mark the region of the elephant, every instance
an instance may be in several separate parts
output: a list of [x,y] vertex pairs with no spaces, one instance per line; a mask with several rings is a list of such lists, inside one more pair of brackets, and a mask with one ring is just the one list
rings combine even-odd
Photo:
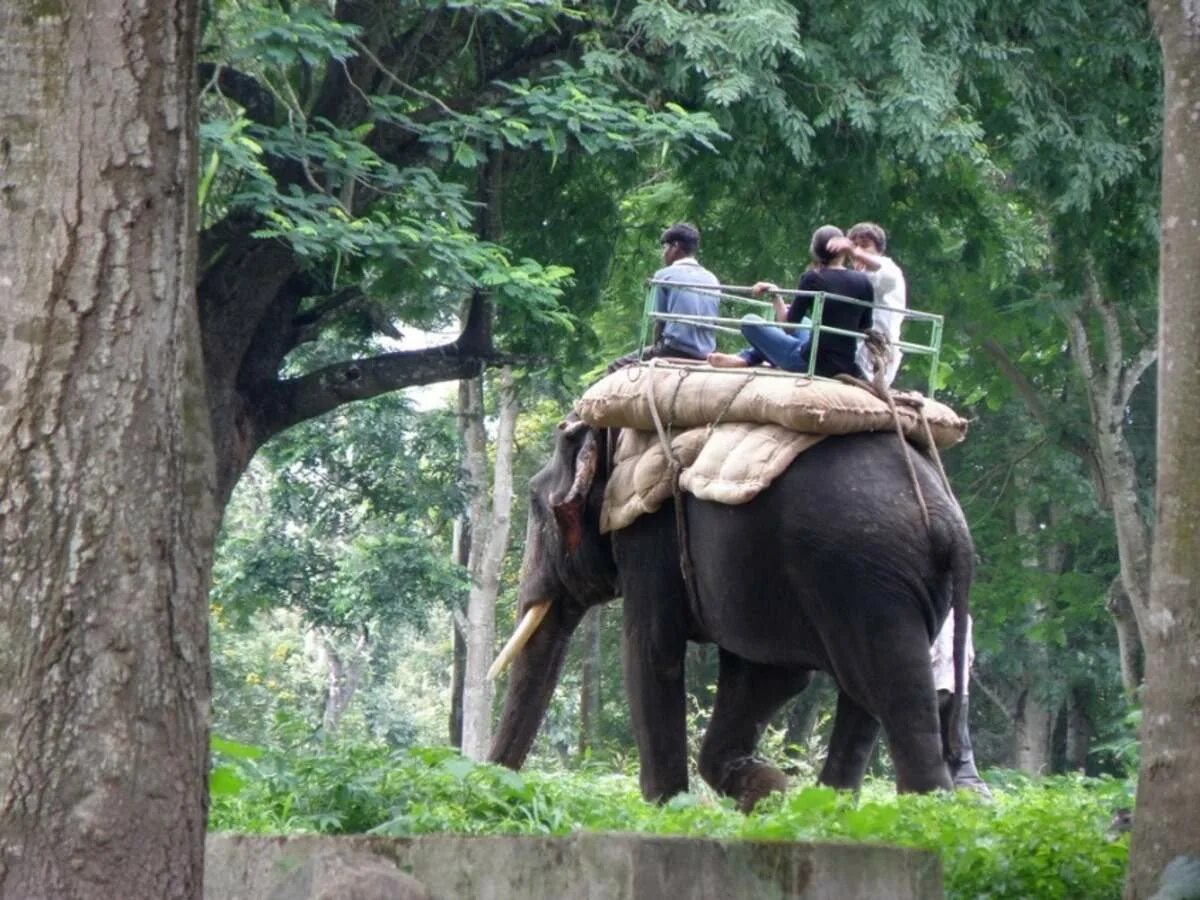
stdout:
[[[881,725],[893,759],[898,791],[951,789],[944,742],[930,666],[930,644],[951,608],[962,636],[974,561],[973,545],[962,510],[931,459],[912,449],[912,474],[895,433],[860,433],[828,437],[798,456],[768,487],[744,505],[723,505],[684,494],[606,536],[599,529],[611,434],[571,417],[559,424],[552,458],[530,481],[530,509],[518,597],[520,624],[492,670],[513,664],[489,759],[518,770],[527,756],[557,683],[571,634],[592,605],[623,597],[622,660],[632,727],[639,752],[641,790],[646,800],[661,801],[688,789],[684,670],[687,642],[716,644],[720,668],[714,706],[698,759],[699,774],[719,793],[733,797],[743,811],[787,783],[782,771],[754,754],[764,728],[783,704],[807,686],[815,669],[831,673],[838,687],[836,715],[820,782],[843,790],[860,787]],[[955,642],[956,697],[962,700],[962,639]],[[929,514],[926,523],[912,484],[916,477]]]

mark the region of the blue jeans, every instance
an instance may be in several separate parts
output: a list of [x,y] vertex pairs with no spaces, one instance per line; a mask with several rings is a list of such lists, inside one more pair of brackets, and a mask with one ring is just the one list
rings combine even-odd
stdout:
[[749,314],[742,317],[741,333],[751,345],[750,349],[742,351],[739,355],[751,365],[757,365],[766,360],[779,369],[795,372],[806,372],[808,368],[808,350],[811,336],[807,328],[788,331],[769,324],[759,315]]

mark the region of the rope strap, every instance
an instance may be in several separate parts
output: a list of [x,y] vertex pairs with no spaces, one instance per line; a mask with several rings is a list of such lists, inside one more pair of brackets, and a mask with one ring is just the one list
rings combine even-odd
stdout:
[[671,444],[669,432],[681,383],[688,373],[683,371],[676,385],[668,411],[668,422],[664,428],[654,393],[654,371],[656,360],[652,358],[649,362],[650,376],[646,380],[647,399],[654,425],[668,462],[675,509],[676,533],[680,559],[680,568],[691,606],[698,609],[698,596],[696,591],[694,568],[689,550],[686,514],[680,481],[682,466]]

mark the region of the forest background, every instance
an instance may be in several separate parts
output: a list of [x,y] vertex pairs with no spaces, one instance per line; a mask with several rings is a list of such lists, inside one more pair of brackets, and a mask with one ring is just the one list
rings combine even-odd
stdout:
[[[76,590],[127,604],[101,621],[141,623],[149,689],[124,711],[158,708],[158,686],[177,701],[162,746],[182,749],[206,727],[205,633],[185,600],[207,587],[210,560],[215,820],[248,795],[245,779],[266,756],[294,783],[302,760],[368,758],[449,742],[477,760],[487,747],[494,697],[483,674],[512,608],[525,499],[517,489],[545,458],[554,424],[608,360],[637,345],[645,278],[656,266],[660,229],[681,218],[701,226],[703,262],[728,282],[796,279],[814,226],[879,220],[908,276],[910,305],[946,316],[945,352],[935,373],[911,363],[901,383],[937,382],[939,395],[973,420],[970,439],[944,457],[978,544],[973,730],[983,766],[1124,776],[1137,761],[1137,696],[1153,631],[1151,587],[1156,336],[1163,129],[1163,35],[1184,35],[1164,4],[921,2],[846,5],[775,2],[281,2],[210,0],[159,50],[190,70],[193,38],[200,58],[198,222],[180,205],[179,220],[199,228],[194,326],[163,357],[185,427],[153,434],[185,442],[156,457],[142,443],[118,444],[130,466],[112,482],[134,495],[139,464],[165,459],[173,482],[162,551],[85,520],[84,535],[112,535],[113,552],[88,552],[60,571],[11,556],[62,609],[45,621],[31,589],[4,610],[14,652],[1,658],[14,708],[40,709],[0,756],[5,772],[86,771],[108,711],[103,692],[69,690],[90,667],[124,685],[124,645],[83,642],[98,613],[76,604]],[[608,770],[632,765],[611,609],[589,616],[535,754],[540,766]],[[828,683],[790,707],[768,743],[807,778],[829,722]],[[79,391],[87,414],[87,378],[35,379],[13,421],[21,452],[52,440],[64,405],[39,424],[38,389]],[[106,562],[146,551],[154,573],[176,552],[167,630],[153,628],[161,592],[130,589]],[[34,860],[56,858],[55,817],[26,807],[10,824]],[[37,20],[6,13],[2,64],[44,52]],[[205,798],[199,792],[168,819],[195,873]],[[123,332],[85,306],[56,312],[101,330],[80,345],[106,364]],[[151,783],[137,787],[137,753],[104,755],[102,784],[160,796]],[[693,719],[704,723],[714,658],[700,648],[690,660]],[[134,246],[117,230],[134,207],[106,194],[116,212],[98,220],[112,247]],[[196,421],[201,392],[216,466],[209,486]],[[70,647],[68,671],[37,662],[41,640]],[[17,516],[54,546],[75,527]],[[28,464],[4,446],[6,498]],[[123,185],[172,212],[170,187]],[[19,177],[25,144],[5,138],[3,164]],[[97,471],[99,453],[82,468],[55,467],[70,509],[72,471]],[[138,273],[71,253],[69,265]],[[293,826],[340,829],[318,810]],[[91,52],[143,38],[105,19],[119,37]],[[18,286],[43,282],[34,252]],[[403,389],[458,382],[457,395]],[[417,754],[453,776],[459,762]],[[137,67],[140,85],[175,86]],[[25,182],[5,181],[6,210]],[[89,281],[101,297],[122,279]],[[199,772],[188,751],[171,762]]]
[[[376,7],[215,3],[206,22],[202,205],[206,226],[201,292],[232,266],[230,224],[239,222],[258,252],[288,257],[287,270],[263,273],[300,301],[291,314],[304,333],[281,363],[291,386],[360,356],[358,383],[382,378],[367,367],[419,339],[457,333],[476,285],[489,289],[501,362],[456,397],[425,391],[349,403],[308,419],[268,440],[234,491],[218,548],[213,590],[215,734],[251,744],[351,736],[400,744],[459,742],[467,651],[481,614],[470,612],[472,579],[509,629],[520,553],[525,496],[508,497],[545,460],[554,424],[604,364],[639,341],[645,278],[657,267],[657,234],[675,219],[702,227],[702,261],[726,282],[795,281],[806,262],[806,238],[818,224],[881,221],[909,281],[910,306],[946,315],[945,351],[936,379],[943,397],[972,420],[970,440],[944,456],[978,543],[973,727],[980,762],[1034,772],[1124,773],[1135,741],[1140,652],[1136,612],[1148,592],[1154,425],[1154,336],[1160,119],[1159,52],[1145,10],[1131,4],[1048,4],[1034,13],[974,3],[883,5],[856,12],[757,2],[688,7],[652,2],[629,6],[484,3]],[[617,616],[598,609],[577,644],[536,752],[544,759],[626,758],[633,752],[620,685]],[[796,701],[780,724],[779,743],[806,757],[820,746],[832,695],[827,686]],[[716,657],[699,648],[692,663],[695,717],[704,718]],[[467,720],[491,712],[485,686],[467,686]],[[466,546],[474,534],[508,543],[502,556]],[[923,386],[926,376],[914,358],[900,381]],[[494,625],[483,624],[481,660],[492,653]],[[404,375],[360,392],[405,386]],[[501,409],[520,409],[505,428]]]

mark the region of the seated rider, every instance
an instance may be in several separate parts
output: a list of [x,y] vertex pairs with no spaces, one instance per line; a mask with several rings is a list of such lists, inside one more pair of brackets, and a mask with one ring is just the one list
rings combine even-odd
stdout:
[[[882,227],[872,222],[860,222],[852,227],[845,238],[833,245],[849,254],[854,269],[863,272],[871,282],[877,307],[874,311],[873,327],[887,336],[890,352],[884,375],[884,383],[890,386],[896,376],[903,354],[897,346],[907,303],[905,278],[899,266],[889,257],[885,255],[887,247],[887,235]],[[866,343],[862,342],[858,348],[856,360],[869,382],[874,380],[874,364]]]
[[[666,229],[660,237],[664,267],[655,272],[652,280],[686,285],[659,284],[655,286],[654,311],[663,313],[716,318],[718,314],[718,297],[719,279],[697,262],[696,255],[700,241],[700,232],[691,223],[679,222]],[[609,372],[655,357],[671,357],[704,360],[715,348],[715,331],[710,324],[657,319],[655,324],[653,345],[643,350],[636,350],[614,361],[608,368]],[[712,292],[691,285],[712,285]]]
[[[766,361],[783,370],[801,372],[808,371],[811,339],[806,330],[789,331],[766,323],[761,317],[752,314],[743,317],[741,330],[751,347],[737,354],[711,353],[707,359],[714,367],[743,367],[761,364]],[[836,226],[826,225],[815,230],[810,243],[811,266],[800,278],[798,290],[808,292],[824,292],[872,303],[874,296],[870,281],[863,273],[845,269],[843,252],[835,242],[845,236]],[[822,331],[818,339],[815,374],[825,377],[847,374],[861,378],[863,374],[855,361],[858,338],[852,335],[829,334]],[[825,298],[821,325],[861,333],[872,326],[871,306],[840,302],[833,298]],[[788,309],[779,296],[774,295],[777,318],[798,324],[812,311],[813,296],[798,296]],[[755,296],[779,289],[773,284],[759,281],[753,288]]]

